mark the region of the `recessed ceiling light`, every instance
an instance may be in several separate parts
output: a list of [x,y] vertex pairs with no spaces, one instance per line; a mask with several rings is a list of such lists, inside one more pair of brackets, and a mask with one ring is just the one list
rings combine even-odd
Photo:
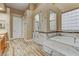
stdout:
[[5,11],[5,5],[2,3],[0,3],[0,11]]
[[2,10],[4,9],[0,7],[0,10]]

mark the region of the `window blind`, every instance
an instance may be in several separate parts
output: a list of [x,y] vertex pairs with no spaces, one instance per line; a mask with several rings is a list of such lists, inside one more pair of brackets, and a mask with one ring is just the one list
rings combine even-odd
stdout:
[[69,32],[67,31],[72,32],[79,32],[79,9],[75,9],[77,10],[73,10],[62,14],[62,31],[66,31]]

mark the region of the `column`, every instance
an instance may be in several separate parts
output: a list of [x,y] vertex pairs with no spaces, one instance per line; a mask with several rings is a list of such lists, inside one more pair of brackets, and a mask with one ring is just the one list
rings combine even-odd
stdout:
[[8,18],[8,30],[7,28],[8,32],[8,37],[10,41],[11,31],[10,24],[11,26],[10,17],[10,8],[7,8],[7,12]]
[[40,15],[41,19],[40,17],[41,25],[41,31],[44,32],[49,32],[50,30],[50,23],[49,16],[50,18],[49,13],[49,11],[47,10],[43,10],[42,13],[41,17]]
[[27,10],[25,14],[25,25],[24,23],[25,30],[24,28],[25,32],[23,33],[25,33],[24,35],[24,39],[27,41],[27,40],[31,40],[32,38],[32,11],[31,10]]

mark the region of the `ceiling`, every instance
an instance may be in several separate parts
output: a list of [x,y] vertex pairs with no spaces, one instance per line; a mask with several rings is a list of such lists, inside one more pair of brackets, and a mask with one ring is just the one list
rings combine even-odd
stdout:
[[6,3],[5,5],[8,7],[16,9],[21,11],[25,11],[28,7],[29,4],[27,3]]
[[55,5],[62,11],[60,12],[64,12],[77,8],[79,8],[79,3],[55,3]]
[[[62,12],[63,12],[74,9],[74,8],[78,8],[79,7],[79,3],[54,3],[54,5],[56,5],[61,11]],[[8,7],[13,8],[19,10],[24,11],[28,8],[29,4],[30,3],[6,3],[5,5]]]

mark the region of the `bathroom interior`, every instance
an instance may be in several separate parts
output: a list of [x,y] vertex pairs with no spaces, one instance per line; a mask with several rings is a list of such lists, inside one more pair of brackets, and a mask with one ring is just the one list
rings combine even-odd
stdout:
[[0,3],[0,56],[79,56],[79,3]]

